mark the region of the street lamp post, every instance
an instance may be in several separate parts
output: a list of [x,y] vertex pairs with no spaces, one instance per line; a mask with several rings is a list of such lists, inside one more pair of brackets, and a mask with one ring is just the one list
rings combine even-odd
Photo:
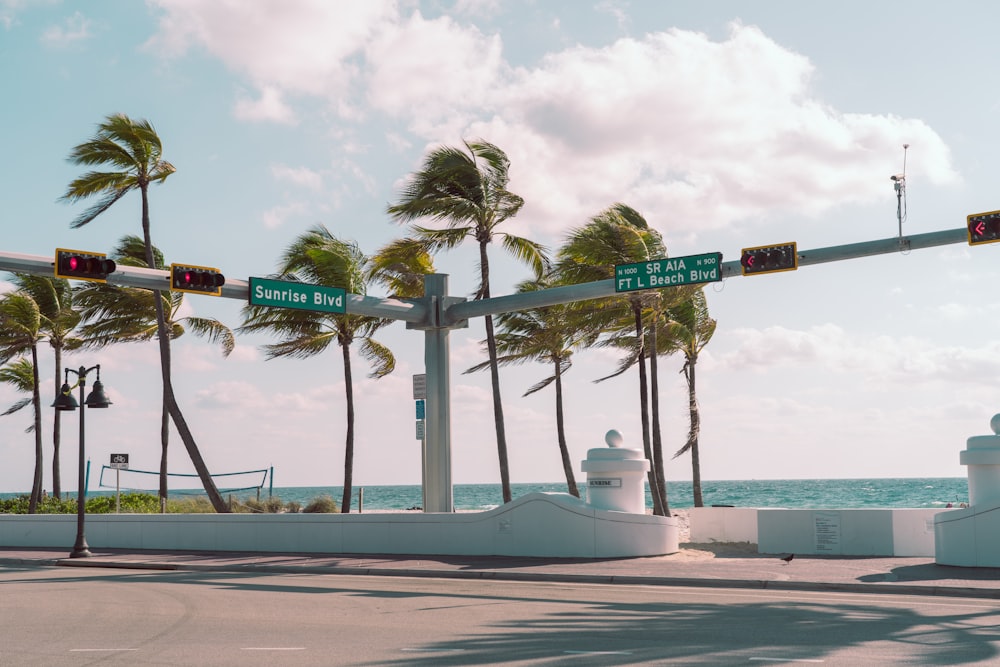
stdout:
[[[85,536],[85,407],[98,408],[107,408],[111,403],[104,391],[103,385],[100,379],[100,364],[88,368],[82,366],[77,370],[66,368],[65,373],[65,381],[53,404],[57,410],[71,411],[79,407],[79,436],[77,533],[76,540],[70,558],[92,557]],[[90,395],[84,400],[87,373],[97,370],[97,377]],[[73,387],[68,384],[68,376],[72,371],[79,378]],[[73,398],[72,389],[77,386],[80,388],[80,403]]]

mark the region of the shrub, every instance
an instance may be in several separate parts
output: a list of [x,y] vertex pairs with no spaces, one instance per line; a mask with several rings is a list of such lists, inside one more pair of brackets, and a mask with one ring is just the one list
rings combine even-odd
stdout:
[[328,495],[324,495],[315,498],[309,503],[306,506],[302,511],[308,513],[334,513],[338,511],[336,501]]
[[167,507],[167,513],[189,514],[204,513],[215,513],[215,510],[207,496],[189,496],[178,499],[168,498]]

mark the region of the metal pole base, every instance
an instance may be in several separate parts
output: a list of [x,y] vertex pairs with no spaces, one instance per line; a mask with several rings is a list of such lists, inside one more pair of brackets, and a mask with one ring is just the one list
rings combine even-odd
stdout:
[[77,539],[69,558],[88,558],[93,556],[85,539]]

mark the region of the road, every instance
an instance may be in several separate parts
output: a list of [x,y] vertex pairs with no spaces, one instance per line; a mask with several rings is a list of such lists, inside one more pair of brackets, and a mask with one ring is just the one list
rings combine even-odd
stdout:
[[995,601],[936,597],[643,586],[569,584],[307,574],[277,574],[29,567],[0,569],[0,666],[121,665],[474,665],[497,664],[596,665],[674,664],[683,665],[780,665],[996,664],[1000,647],[1000,612]]

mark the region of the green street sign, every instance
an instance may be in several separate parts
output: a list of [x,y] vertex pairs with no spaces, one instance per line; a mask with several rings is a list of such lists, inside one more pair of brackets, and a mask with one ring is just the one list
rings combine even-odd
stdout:
[[720,281],[722,277],[721,267],[723,254],[716,252],[682,257],[662,259],[645,262],[615,265],[615,292],[623,292],[696,284]]
[[346,293],[344,289],[316,285],[305,283],[249,277],[249,305],[277,307],[332,313],[345,313]]

